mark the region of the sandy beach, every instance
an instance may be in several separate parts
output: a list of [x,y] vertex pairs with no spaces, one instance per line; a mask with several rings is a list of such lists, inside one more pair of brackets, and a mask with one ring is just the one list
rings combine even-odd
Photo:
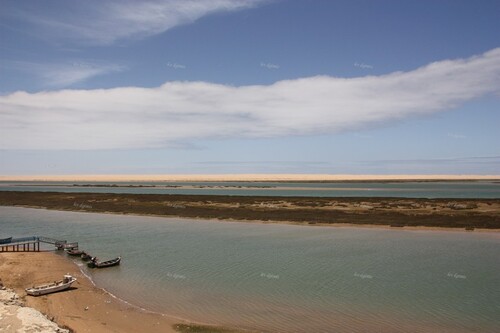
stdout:
[[[149,313],[119,300],[103,290],[96,287],[80,271],[77,266],[63,257],[50,252],[40,253],[0,253],[0,278],[5,286],[15,290],[24,304],[28,307],[35,308],[61,326],[78,332],[177,332],[172,326],[178,323],[182,323],[182,320],[167,317],[160,314]],[[73,285],[72,289],[63,292],[37,297],[27,296],[24,289],[31,286],[61,279],[67,272],[78,279]]]
[[[121,333],[135,333],[139,332],[164,333],[174,332],[181,333],[191,332],[206,333],[241,333],[242,331],[229,328],[211,326],[189,322],[185,319],[170,317],[166,314],[154,313],[140,308],[126,302],[95,286],[79,269],[75,264],[66,258],[51,251],[46,252],[18,253],[0,253],[0,284],[16,293],[16,296],[3,291],[9,298],[5,303],[0,296],[0,332],[38,332],[47,333],[60,332]],[[62,292],[37,297],[27,296],[25,288],[61,279],[63,275],[68,273],[78,279],[70,289]],[[14,320],[9,312],[13,312],[12,305],[21,308],[23,320]],[[57,325],[62,329],[58,330]],[[9,329],[5,328],[10,325]]]

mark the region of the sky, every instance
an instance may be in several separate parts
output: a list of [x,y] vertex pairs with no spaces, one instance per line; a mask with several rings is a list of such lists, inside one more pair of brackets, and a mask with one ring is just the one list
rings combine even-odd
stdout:
[[500,1],[423,0],[419,1],[357,0],[236,0],[72,1],[58,0],[32,1],[0,0],[0,175],[137,174],[236,174],[240,173],[355,174],[500,174]]

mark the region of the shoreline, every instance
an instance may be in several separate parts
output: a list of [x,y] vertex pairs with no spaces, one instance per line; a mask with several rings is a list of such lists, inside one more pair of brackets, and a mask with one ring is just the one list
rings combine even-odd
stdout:
[[48,209],[66,211],[138,215],[144,216],[175,217],[197,219],[246,222],[283,223],[313,226],[376,226],[394,229],[408,228],[437,228],[467,230],[500,230],[500,199],[424,199],[402,198],[304,197],[268,197],[246,196],[195,195],[145,194],[88,193],[0,191],[0,206],[13,206]]
[[[6,288],[12,289],[19,297],[19,303],[23,307],[35,309],[63,329],[70,329],[74,332],[115,332],[132,333],[145,331],[153,333],[171,333],[188,332],[194,329],[201,333],[206,332],[237,333],[242,331],[199,323],[142,308],[133,304],[106,290],[95,285],[94,281],[89,277],[70,259],[50,251],[34,252],[0,253],[0,279]],[[34,285],[60,279],[67,272],[78,279],[69,290],[44,296],[34,297],[26,295],[25,288]]]
[[[94,285],[93,281],[83,274],[75,263],[50,251],[35,253],[0,253],[0,277],[5,285],[15,291],[26,306],[35,308],[60,326],[70,328],[76,332],[137,332],[143,330],[150,332],[165,332],[174,333],[173,325],[183,321],[160,315],[147,312],[114,297],[108,292]],[[24,288],[49,281],[59,280],[66,272],[78,278],[70,290],[43,296],[35,297],[27,296]]]

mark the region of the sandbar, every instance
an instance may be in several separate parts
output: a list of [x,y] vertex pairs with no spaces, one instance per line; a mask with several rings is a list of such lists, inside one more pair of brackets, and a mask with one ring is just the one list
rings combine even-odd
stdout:
[[325,197],[276,197],[204,195],[136,194],[101,193],[30,192],[20,191],[0,191],[0,205],[85,212],[141,215],[244,221],[261,221],[271,223],[292,223],[308,225],[328,225],[335,226],[340,224],[364,226],[368,225],[396,227],[455,228],[471,230],[479,229],[500,230],[500,199],[436,199],[368,197],[364,198],[340,197],[329,198]]

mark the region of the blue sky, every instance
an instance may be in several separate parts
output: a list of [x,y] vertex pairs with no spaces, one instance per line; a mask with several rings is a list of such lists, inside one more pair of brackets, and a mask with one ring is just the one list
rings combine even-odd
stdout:
[[185,1],[18,1],[2,0],[0,14],[0,175],[55,174],[316,173],[385,174],[500,174],[500,1],[308,1],[304,0],[248,1],[243,0]]

